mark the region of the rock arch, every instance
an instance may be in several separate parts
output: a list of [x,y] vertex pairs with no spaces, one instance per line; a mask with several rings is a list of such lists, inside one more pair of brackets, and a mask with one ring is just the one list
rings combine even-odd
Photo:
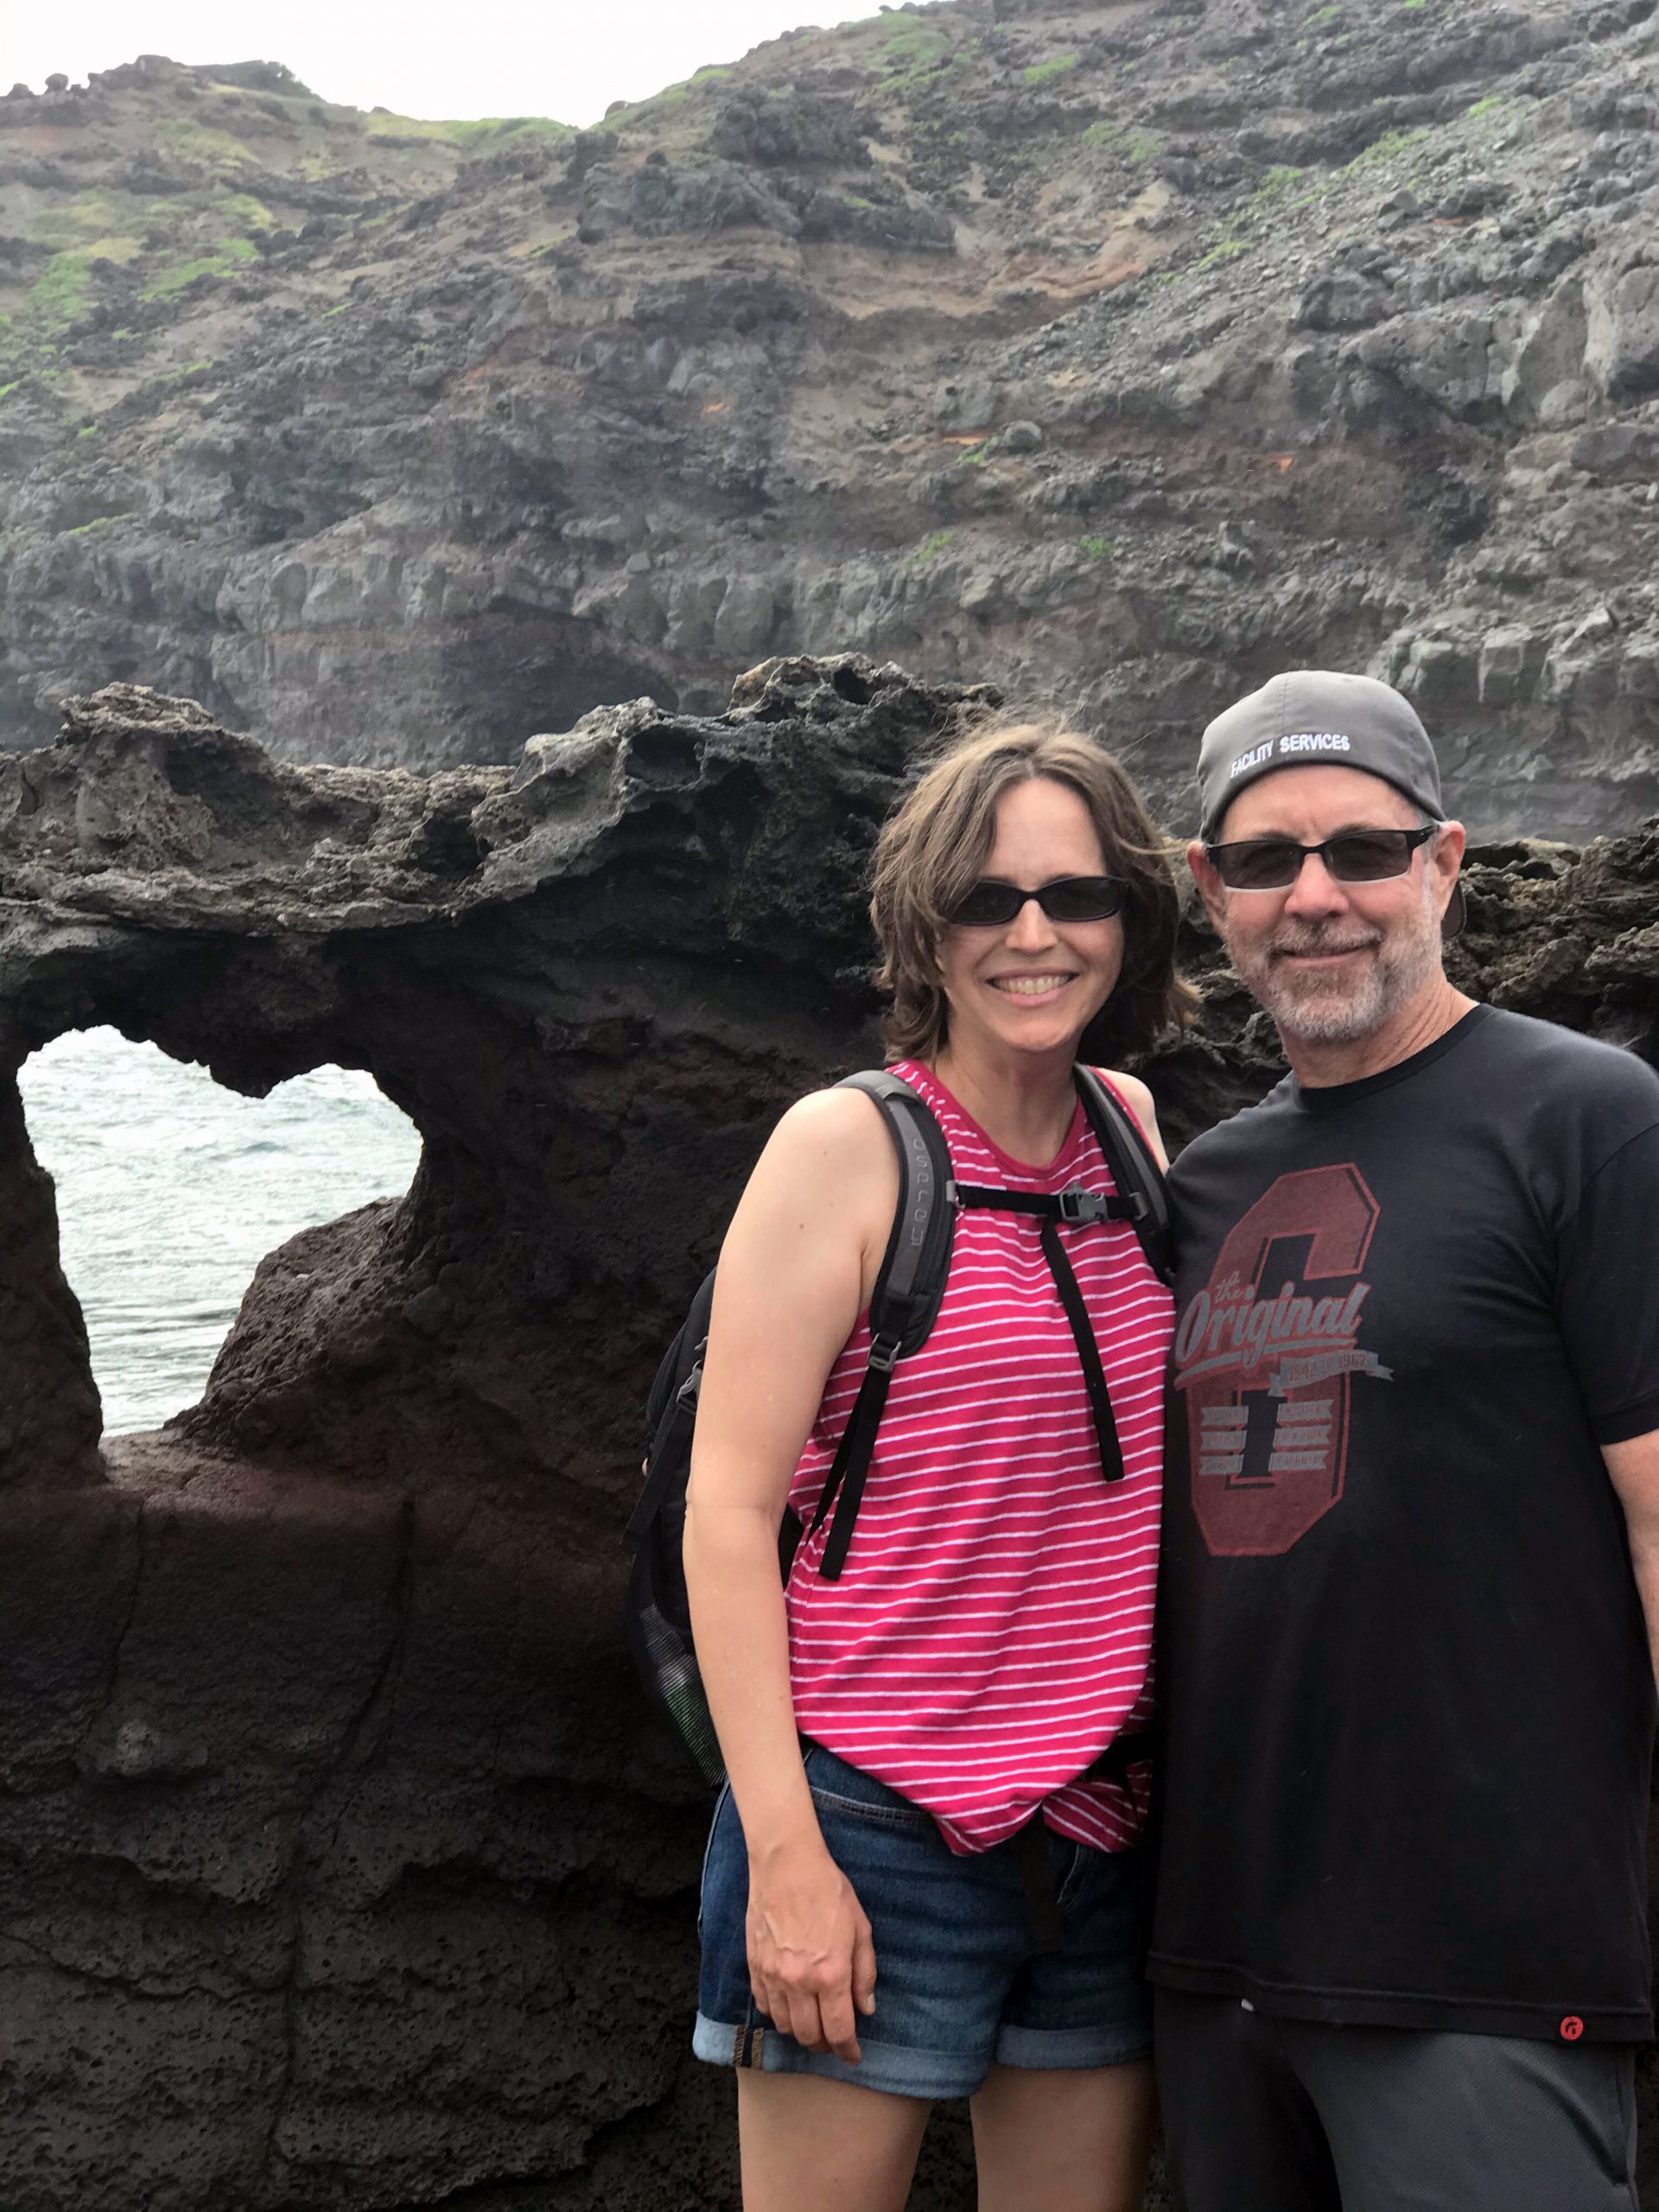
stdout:
[[[643,1376],[717,1236],[737,1181],[782,1099],[870,1050],[860,878],[869,836],[951,700],[867,668],[851,708],[827,670],[804,664],[758,680],[733,716],[690,724],[642,702],[527,746],[520,766],[410,774],[281,766],[190,704],[118,686],[70,707],[55,745],[0,761],[0,1337],[9,1357],[0,1435],[0,1593],[12,1691],[0,1721],[0,1834],[14,1946],[0,1976],[29,2118],[0,2148],[0,2198],[127,2212],[147,2201],[272,2209],[348,2199],[413,2205],[531,2177],[571,2204],[679,2205],[730,2195],[722,2088],[684,2053],[702,1802],[636,1700],[618,1634],[620,1504],[632,1479]],[[15,1077],[24,1053],[61,1031],[108,1020],[251,1094],[327,1061],[366,1068],[420,1130],[423,1157],[409,1194],[299,1236],[263,1262],[202,1402],[162,1436],[99,1445],[84,1329],[58,1263],[51,1187],[30,1156]]]

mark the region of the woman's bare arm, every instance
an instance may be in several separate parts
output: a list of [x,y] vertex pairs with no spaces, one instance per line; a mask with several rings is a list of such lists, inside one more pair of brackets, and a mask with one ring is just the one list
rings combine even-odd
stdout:
[[857,2059],[855,2009],[868,2010],[874,1977],[868,1920],[823,1845],[801,1764],[790,1685],[786,1618],[778,1563],[778,1533],[791,1478],[818,1409],[826,1379],[869,1295],[898,1199],[897,1163],[874,1103],[857,1092],[824,1092],[802,1101],[783,1118],[746,1189],[721,1250],[696,1432],[683,1552],[698,1660],[751,1858],[749,1956],[757,1999],[773,2022],[807,2045]]

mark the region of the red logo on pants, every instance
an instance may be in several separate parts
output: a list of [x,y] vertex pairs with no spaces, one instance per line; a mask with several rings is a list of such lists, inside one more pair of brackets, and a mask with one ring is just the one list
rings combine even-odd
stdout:
[[1560,2034],[1562,2039],[1573,2043],[1581,2038],[1585,2031],[1583,2020],[1577,2015],[1568,2015],[1560,2021]]

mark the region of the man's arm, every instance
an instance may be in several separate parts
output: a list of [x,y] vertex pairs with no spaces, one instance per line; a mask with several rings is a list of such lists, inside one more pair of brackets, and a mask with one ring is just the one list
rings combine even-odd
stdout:
[[1643,1611],[1656,1679],[1659,1679],[1659,1429],[1636,1438],[1602,1447],[1605,1461],[1624,1512],[1636,1580]]

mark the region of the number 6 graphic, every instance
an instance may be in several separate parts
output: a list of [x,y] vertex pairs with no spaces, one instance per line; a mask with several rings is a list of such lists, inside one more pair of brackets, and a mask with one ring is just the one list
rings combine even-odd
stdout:
[[[1296,1370],[1354,1353],[1352,1330],[1337,1332],[1338,1299],[1357,1287],[1378,1219],[1379,1207],[1356,1166],[1342,1164],[1282,1176],[1236,1224],[1217,1257],[1209,1287],[1242,1286],[1243,1300],[1216,1309],[1210,1330],[1193,1332],[1184,1324],[1176,1382],[1186,1399],[1193,1506],[1208,1548],[1216,1556],[1274,1556],[1288,1551],[1343,1496],[1353,1375],[1339,1366],[1303,1381]],[[1324,1325],[1291,1338],[1274,1335],[1272,1309],[1282,1298],[1325,1318]]]

